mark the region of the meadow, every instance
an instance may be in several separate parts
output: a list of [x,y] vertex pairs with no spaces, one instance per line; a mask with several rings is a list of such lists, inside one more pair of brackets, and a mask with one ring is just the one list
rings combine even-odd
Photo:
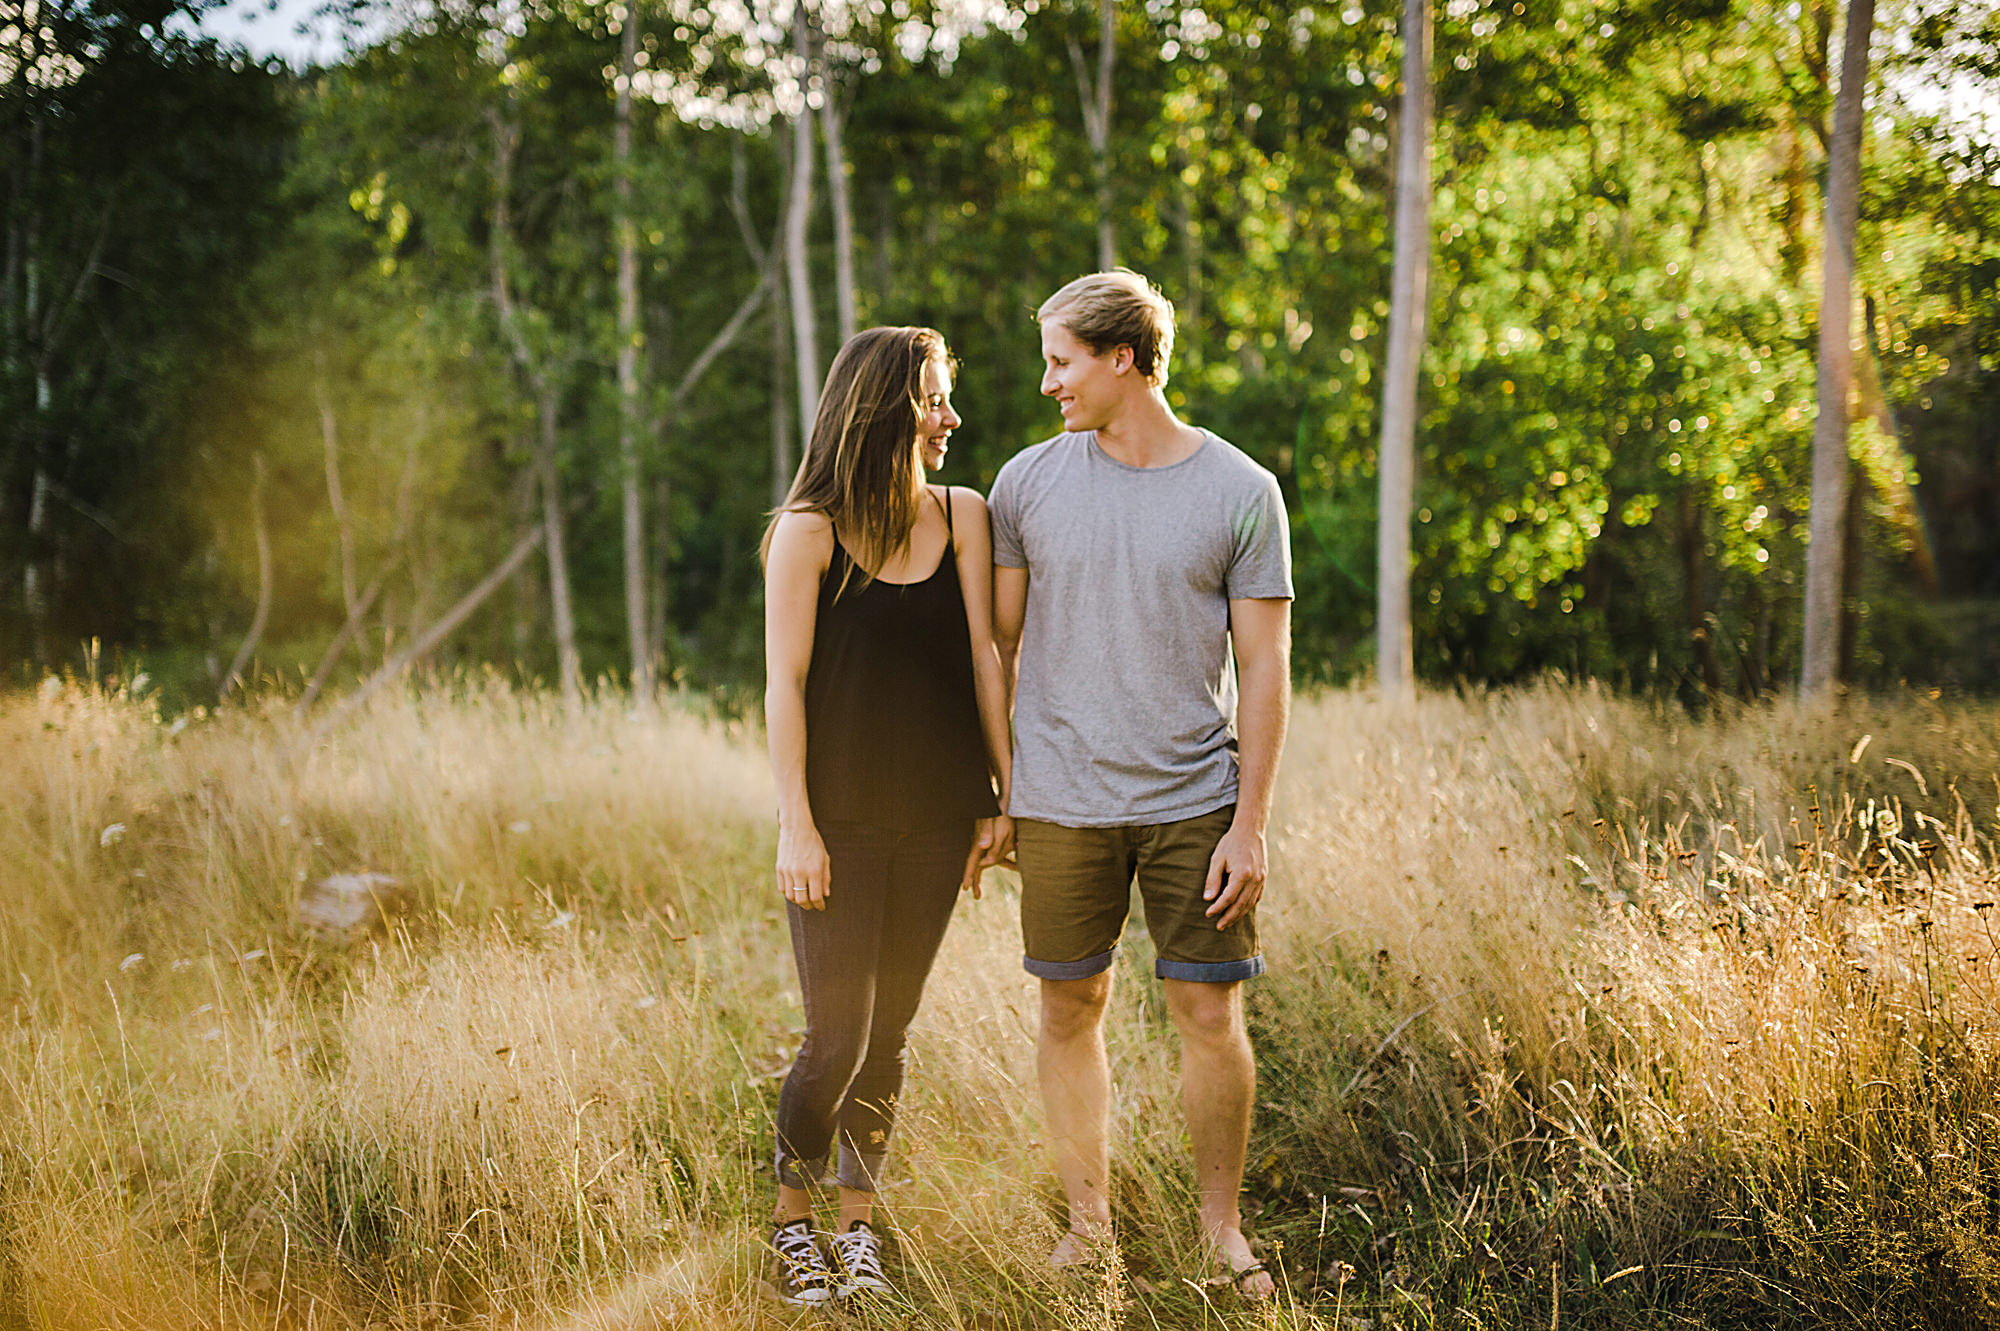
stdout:
[[[1687,712],[1555,682],[1503,692],[1434,692],[1399,710],[1361,689],[1300,698],[1282,777],[1264,929],[1272,973],[1251,988],[1260,1082],[1246,1199],[1256,1237],[1284,1280],[1275,1307],[1249,1310],[1209,1283],[1194,1234],[1171,1035],[1141,936],[1121,956],[1112,1031],[1120,1268],[1060,1279],[1042,1264],[1061,1214],[1033,1087],[1034,988],[1020,969],[1010,879],[961,904],[914,1038],[913,1072],[885,1203],[908,1305],[819,1320],[928,1328],[1965,1327],[2000,1324],[2000,938],[2000,706],[1908,693],[1811,710],[1787,701]],[[807,1322],[759,1296],[755,1237],[768,1209],[770,1114],[801,1023],[779,900],[766,872],[775,833],[760,733],[684,698],[644,707],[608,690],[574,708],[487,675],[384,694],[322,734],[300,727],[282,696],[168,721],[125,684],[52,680],[0,703],[0,1328],[760,1328]],[[355,942],[307,929],[298,904],[330,874],[393,876],[396,919]]]

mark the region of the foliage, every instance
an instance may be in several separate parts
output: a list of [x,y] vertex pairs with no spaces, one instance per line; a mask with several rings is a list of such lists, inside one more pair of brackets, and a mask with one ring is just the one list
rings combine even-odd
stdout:
[[208,533],[184,504],[207,441],[196,427],[207,368],[243,320],[239,278],[283,224],[274,201],[294,128],[284,76],[163,31],[179,4],[63,2],[16,6],[0,40],[0,170],[6,180],[4,280],[0,285],[0,435],[0,662],[74,660],[73,645],[92,637],[116,644],[199,643],[211,582]]
[[[640,27],[633,194],[641,261],[648,637],[672,674],[728,691],[757,683],[757,532],[798,430],[778,250],[790,129],[802,98],[832,99],[843,119],[862,321],[934,323],[958,351],[965,427],[946,480],[984,486],[1010,453],[1056,428],[1040,396],[1029,314],[1045,293],[1095,261],[1096,184],[1077,83],[1098,42],[1094,5],[818,5],[819,55],[802,65],[788,46],[788,5],[445,4],[334,66],[291,78],[149,26],[137,10],[42,6],[76,78],[7,83],[11,235],[36,237],[44,290],[82,280],[64,340],[31,355],[23,278],[10,284],[0,657],[23,674],[66,660],[85,637],[163,664],[182,700],[205,697],[249,620],[260,575],[249,483],[261,455],[271,474],[276,605],[260,654],[266,676],[310,671],[367,587],[381,586],[340,672],[372,670],[480,577],[538,516],[533,463],[548,402],[573,545],[571,577],[589,674],[626,660],[619,536],[612,107],[622,24]],[[1451,0],[1439,11],[1433,327],[1421,381],[1415,626],[1419,669],[1437,679],[1506,680],[1553,670],[1691,698],[1781,689],[1796,669],[1815,320],[1818,193],[1836,11],[1828,4]],[[1119,258],[1159,280],[1181,309],[1171,400],[1277,472],[1294,516],[1299,672],[1340,679],[1366,668],[1373,615],[1374,479],[1397,61],[1396,7],[1378,0],[1312,5],[1120,5],[1108,175]],[[1992,9],[1913,2],[1886,12],[1859,256],[1876,398],[1860,402],[1847,673],[1858,682],[1991,683],[1975,640],[1997,594],[1994,144],[1921,90],[1995,96]],[[552,670],[548,576],[532,561],[446,645],[447,659]],[[809,264],[822,327],[832,323],[833,228],[819,203]],[[348,511],[328,494],[329,421]],[[52,403],[34,406],[45,360]]]

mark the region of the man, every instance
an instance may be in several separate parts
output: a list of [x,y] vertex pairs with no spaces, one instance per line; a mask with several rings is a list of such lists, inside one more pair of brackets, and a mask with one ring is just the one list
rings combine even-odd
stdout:
[[1274,476],[1218,436],[1179,421],[1163,396],[1174,331],[1172,305],[1142,277],[1124,269],[1078,278],[1040,306],[1044,394],[1057,400],[1066,431],[1011,458],[993,485],[996,636],[1014,699],[1014,779],[1010,800],[1021,880],[1025,967],[1042,981],[1037,1069],[1071,1225],[1050,1258],[1058,1266],[1088,1260],[1109,1241],[1109,1071],[1102,1031],[1116,949],[1136,875],[1168,1007],[1183,1038],[1183,1102],[1199,1180],[1202,1235],[1247,1299],[1269,1299],[1275,1287],[1243,1237],[1238,1200],[1256,1076],[1243,1015],[1242,982],[1263,972],[1254,912],[1266,884],[1266,826],[1289,707],[1290,558],[1285,510]]

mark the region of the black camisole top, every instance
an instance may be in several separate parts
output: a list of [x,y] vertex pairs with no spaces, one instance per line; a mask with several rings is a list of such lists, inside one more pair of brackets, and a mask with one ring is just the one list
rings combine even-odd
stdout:
[[[967,614],[955,559],[955,532],[932,575],[916,583],[864,582],[835,533],[833,553],[819,590],[813,647],[805,687],[807,793],[816,822],[858,822],[898,828],[939,827],[998,814],[976,704]],[[942,504],[951,531],[950,504]]]

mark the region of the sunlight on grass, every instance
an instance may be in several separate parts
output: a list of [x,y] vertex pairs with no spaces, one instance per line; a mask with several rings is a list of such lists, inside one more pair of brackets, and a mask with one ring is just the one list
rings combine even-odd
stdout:
[[[1140,935],[1120,960],[1111,1027],[1122,1270],[1059,1280],[1042,1263],[1061,1214],[1033,1085],[1036,989],[1020,969],[1011,878],[961,906],[920,1020],[884,1213],[909,1306],[843,1320],[924,1327],[1549,1325],[1807,1325],[1875,1318],[1944,1326],[2000,1299],[1989,1189],[1996,1155],[1996,828],[2000,828],[2000,712],[1914,697],[1813,714],[1782,703],[1699,719],[1580,687],[1424,698],[1400,713],[1357,691],[1301,700],[1282,784],[1264,936],[1274,968],[1250,999],[1262,1077],[1246,1200],[1285,1294],[1264,1314],[1209,1286],[1194,1230],[1173,1041]],[[757,1288],[771,1111],[801,1023],[782,915],[766,884],[771,798],[758,735],[683,705],[636,711],[609,695],[575,710],[486,681],[385,699],[315,746],[272,704],[164,726],[145,703],[61,683],[0,704],[0,996],[0,1321],[55,1327],[789,1326]],[[300,893],[329,874],[390,875],[407,909],[356,942],[332,943],[297,923]]]

